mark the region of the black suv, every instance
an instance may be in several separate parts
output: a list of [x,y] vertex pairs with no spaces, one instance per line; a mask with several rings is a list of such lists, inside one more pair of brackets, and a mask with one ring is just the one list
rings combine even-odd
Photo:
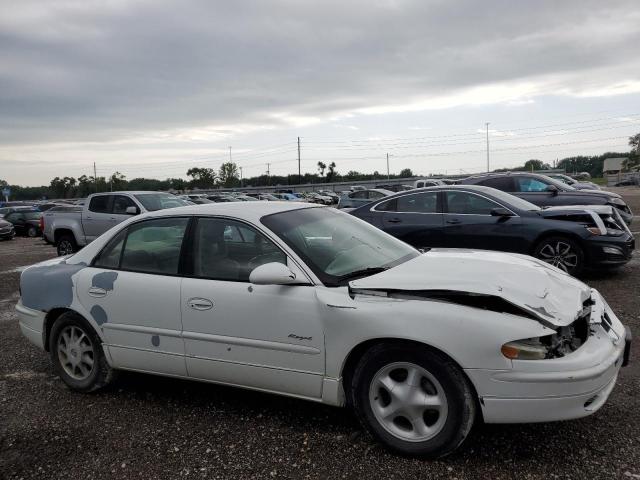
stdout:
[[494,188],[514,195],[541,207],[572,205],[609,205],[617,208],[624,221],[630,226],[633,214],[620,195],[611,192],[601,191],[579,190],[544,175],[529,173],[506,172],[508,173],[494,173],[468,177],[457,182],[461,185],[480,185]]

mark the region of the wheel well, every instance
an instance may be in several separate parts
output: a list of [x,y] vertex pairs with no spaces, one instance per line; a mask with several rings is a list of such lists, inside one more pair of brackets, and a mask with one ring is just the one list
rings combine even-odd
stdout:
[[61,237],[68,234],[69,235],[75,240],[75,237],[72,230],[68,229],[56,229],[54,233],[54,243],[57,243]]
[[67,312],[73,312],[73,310],[66,308],[55,308],[48,312],[47,316],[45,318],[45,323],[43,331],[43,342],[45,350],[49,352],[49,343],[50,333],[53,325],[58,318],[63,314]]
[[408,345],[417,346],[431,350],[446,357],[451,361],[456,364],[468,382],[474,394],[477,404],[479,415],[482,415],[482,411],[479,398],[475,386],[462,367],[456,361],[443,351],[439,349],[424,343],[412,340],[393,338],[377,338],[365,341],[359,344],[350,351],[344,363],[342,370],[342,385],[345,395],[347,405],[350,405],[350,397],[349,393],[351,386],[351,382],[357,365],[366,352],[373,347],[381,344],[396,345]]

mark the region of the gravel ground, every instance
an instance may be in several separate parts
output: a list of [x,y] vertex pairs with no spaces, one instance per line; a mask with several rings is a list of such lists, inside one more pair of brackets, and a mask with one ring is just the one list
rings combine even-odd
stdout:
[[[39,240],[18,238],[0,244],[0,478],[110,478],[325,478],[519,478],[534,479],[605,478],[640,479],[640,368],[637,362],[623,370],[609,402],[593,416],[576,421],[527,425],[479,425],[463,448],[444,460],[431,462],[404,458],[386,452],[362,431],[350,411],[287,398],[219,386],[125,373],[110,390],[88,396],[70,392],[54,374],[48,357],[21,337],[13,307],[17,298],[18,268],[56,255],[54,249]],[[622,320],[635,332],[634,349],[640,352],[640,262],[637,258],[615,273],[588,276],[584,281],[599,289]],[[620,189],[634,211],[640,213],[640,190]],[[640,241],[640,217],[632,227]]]

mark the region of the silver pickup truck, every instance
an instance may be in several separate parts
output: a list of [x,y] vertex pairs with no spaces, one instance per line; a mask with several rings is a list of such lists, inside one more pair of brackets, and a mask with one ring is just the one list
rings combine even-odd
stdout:
[[71,254],[94,240],[112,227],[134,215],[146,212],[189,205],[190,203],[172,194],[160,192],[138,191],[125,191],[123,192],[109,192],[92,194],[87,199],[83,207],[58,207],[45,212],[42,218],[42,224],[43,235],[46,241],[55,245],[59,256]]

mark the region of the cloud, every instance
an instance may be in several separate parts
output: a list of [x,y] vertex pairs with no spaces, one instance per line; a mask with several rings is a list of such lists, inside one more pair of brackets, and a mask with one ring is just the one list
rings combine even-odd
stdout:
[[56,141],[110,141],[134,136],[194,140],[214,140],[255,129],[306,126],[349,116],[439,109],[468,105],[527,103],[539,95],[603,96],[640,91],[638,46],[640,10],[636,1],[523,2],[485,1],[480,9],[475,1],[450,2],[431,0],[297,2],[292,0],[270,1],[91,1],[44,2],[24,0],[3,3],[0,21],[0,142],[21,144]]

